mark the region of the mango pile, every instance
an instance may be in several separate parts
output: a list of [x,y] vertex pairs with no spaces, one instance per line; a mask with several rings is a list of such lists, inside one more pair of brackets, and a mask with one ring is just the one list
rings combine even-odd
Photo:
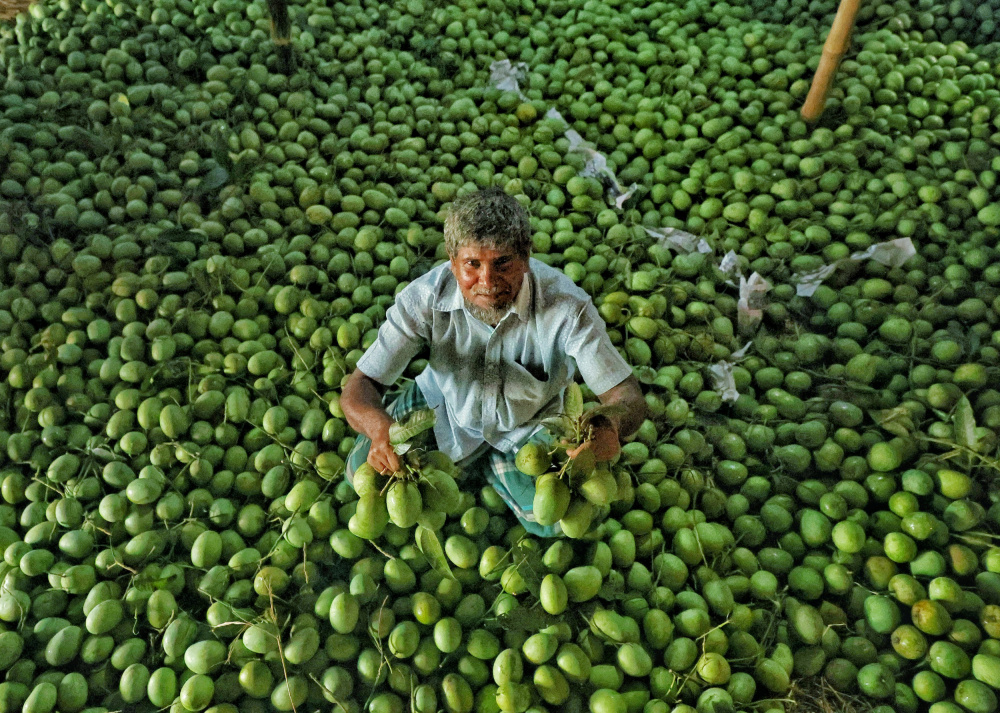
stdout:
[[[430,448],[429,432],[436,420],[434,409],[424,408],[414,412],[402,421],[394,421],[389,430],[390,443],[402,457],[400,471],[387,476],[378,473],[367,461],[355,471],[352,485],[359,498],[348,524],[349,530],[356,536],[369,540],[379,540],[390,522],[397,527],[405,530],[417,526],[432,531],[440,530],[449,514],[460,515],[456,508],[461,502],[459,487],[455,479],[462,473],[445,453]],[[429,533],[425,533],[426,537],[435,537]]]
[[590,441],[593,435],[592,419],[604,409],[619,407],[597,407],[585,412],[582,389],[575,383],[570,383],[566,389],[562,414],[540,421],[545,430],[518,449],[514,464],[523,473],[534,477],[534,494],[532,502],[532,513],[536,522],[543,526],[559,525],[557,534],[576,539],[595,533],[596,527],[609,513],[609,506],[614,502],[632,498],[632,477],[625,469],[613,470],[607,462],[597,462],[593,453],[585,450],[570,457],[569,452]]
[[[830,0],[724,1],[538,0],[432,3],[422,0],[299,0],[287,6],[289,45],[276,46],[271,26],[282,4],[232,0],[42,0],[0,26],[0,712],[431,713],[792,713],[816,685],[884,713],[996,713],[1000,688],[1000,330],[1000,64],[995,1],[866,0],[820,121],[808,125],[799,117],[836,5]],[[355,438],[340,406],[341,389],[401,289],[444,259],[442,220],[456,195],[494,184],[518,199],[531,215],[533,257],[561,270],[589,294],[643,388],[650,415],[614,463],[571,466],[547,450],[519,460],[540,482],[542,519],[562,523],[563,537],[528,535],[492,488],[460,472],[426,441],[402,455],[405,477],[391,482],[361,468],[358,491],[343,475]],[[596,407],[596,395],[580,385],[569,420]],[[426,351],[405,370],[404,383],[426,367]]]

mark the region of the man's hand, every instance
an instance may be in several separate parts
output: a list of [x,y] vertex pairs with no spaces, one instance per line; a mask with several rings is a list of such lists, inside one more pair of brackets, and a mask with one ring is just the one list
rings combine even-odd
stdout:
[[610,461],[620,453],[620,443],[617,429],[608,421],[594,426],[592,438],[576,448],[567,450],[567,457],[574,458],[588,449],[593,452],[594,457],[597,462]]
[[357,431],[368,436],[372,441],[367,461],[377,472],[387,475],[397,472],[400,468],[400,461],[389,441],[389,427],[393,424],[393,419],[382,406],[381,393],[381,386],[360,371],[355,369],[342,391],[340,404],[348,423]]
[[586,450],[591,450],[597,462],[610,461],[621,452],[620,434],[627,438],[633,435],[638,429],[647,413],[647,406],[637,379],[633,376],[629,376],[618,385],[597,396],[602,405],[618,405],[623,407],[623,415],[596,416],[591,422],[593,430],[591,439],[578,447],[567,450],[567,455],[572,459]]
[[367,461],[376,471],[384,475],[389,475],[396,472],[400,469],[399,457],[395,452],[389,440],[388,431],[388,426],[381,432],[374,434],[368,456]]

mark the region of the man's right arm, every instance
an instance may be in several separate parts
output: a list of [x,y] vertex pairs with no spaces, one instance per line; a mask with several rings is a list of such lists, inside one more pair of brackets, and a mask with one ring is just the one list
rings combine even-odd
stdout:
[[396,472],[400,466],[398,457],[389,442],[389,428],[394,421],[382,405],[382,386],[377,382],[363,373],[360,369],[356,369],[351,375],[342,390],[340,405],[347,421],[354,430],[370,438],[372,443],[367,460],[369,464],[379,472],[384,473]]
[[430,338],[432,317],[431,302],[433,297],[424,278],[419,278],[401,291],[387,311],[385,321],[379,328],[377,337],[358,361],[355,370],[342,389],[340,405],[350,426],[373,440],[367,462],[381,472],[396,472],[400,466],[399,459],[388,442],[388,428],[394,422],[382,405],[382,395],[387,385],[394,384]]

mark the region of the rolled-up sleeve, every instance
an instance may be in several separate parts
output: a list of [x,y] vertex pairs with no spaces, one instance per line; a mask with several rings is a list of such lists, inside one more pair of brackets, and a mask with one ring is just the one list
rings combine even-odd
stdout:
[[431,312],[430,305],[423,291],[414,289],[410,294],[405,288],[396,297],[394,304],[387,311],[386,320],[379,328],[377,338],[357,362],[357,368],[368,377],[386,386],[392,385],[402,374],[411,361],[428,341],[431,330]]
[[588,387],[596,394],[601,394],[618,385],[632,374],[632,369],[610,341],[605,324],[593,303],[589,300],[578,315],[575,328],[566,341],[566,353],[576,361],[577,368]]

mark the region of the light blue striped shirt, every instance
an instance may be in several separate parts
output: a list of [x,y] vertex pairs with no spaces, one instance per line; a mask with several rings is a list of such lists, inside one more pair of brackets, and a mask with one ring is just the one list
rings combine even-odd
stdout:
[[383,385],[392,385],[426,344],[431,345],[428,365],[415,379],[426,401],[438,413],[434,431],[439,448],[457,462],[483,450],[486,443],[503,452],[513,452],[539,429],[539,420],[561,412],[565,388],[578,373],[595,394],[603,393],[631,375],[631,368],[611,343],[603,321],[589,295],[558,270],[532,258],[514,306],[495,328],[473,317],[465,308],[463,297],[447,261],[410,283],[397,295],[374,342],[357,363],[358,370]]

